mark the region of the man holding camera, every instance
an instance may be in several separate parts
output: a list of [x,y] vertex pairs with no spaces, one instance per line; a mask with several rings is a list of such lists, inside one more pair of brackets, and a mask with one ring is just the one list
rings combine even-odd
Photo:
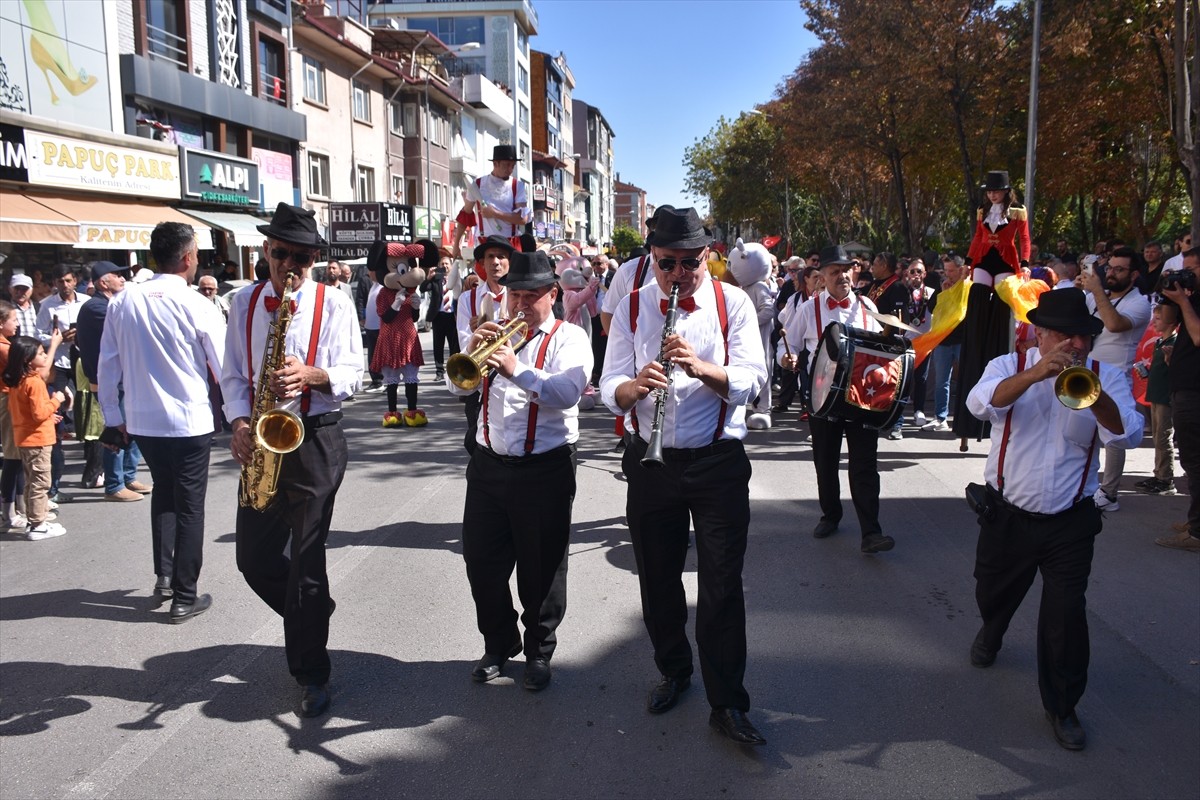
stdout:
[[1184,251],[1183,271],[1163,274],[1161,296],[1179,307],[1180,326],[1175,345],[1168,357],[1168,375],[1174,431],[1181,464],[1186,475],[1190,500],[1186,528],[1173,536],[1156,539],[1156,545],[1200,553],[1200,294],[1195,290],[1200,278],[1200,247]]
[[[1144,423],[1119,368],[1089,358],[1092,340],[1105,325],[1090,313],[1081,289],[1044,292],[1028,317],[1037,331],[1037,347],[993,359],[967,398],[967,407],[974,416],[991,423],[991,447],[985,469],[986,487],[974,497],[980,525],[975,568],[976,596],[983,623],[970,649],[971,664],[982,669],[993,665],[1010,622],[1040,569],[1043,587],[1037,630],[1038,681],[1044,708],[1060,745],[1073,751],[1084,748],[1087,736],[1074,710],[1086,687],[1089,652],[1085,594],[1093,556],[1094,538],[1102,530],[1102,517],[1093,498],[1099,484],[1097,450],[1100,444],[1131,449],[1141,441]],[[1069,367],[1082,363],[1094,373],[1100,388],[1091,406],[1074,409],[1060,402],[1057,378]]]

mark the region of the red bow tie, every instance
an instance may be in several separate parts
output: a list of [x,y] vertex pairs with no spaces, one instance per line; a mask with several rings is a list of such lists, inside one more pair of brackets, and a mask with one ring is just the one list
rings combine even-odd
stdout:
[[836,300],[831,296],[827,296],[827,307],[830,311],[836,308],[848,309],[851,305],[851,301],[848,296],[840,301]]
[[503,300],[504,296],[504,292],[496,293],[488,293],[494,302],[499,303]]
[[[693,297],[677,300],[677,308],[690,313],[695,311],[697,306]],[[661,313],[666,314],[668,305],[668,300],[661,300],[660,305]]]
[[[264,306],[268,313],[275,313],[279,308],[281,303],[280,298],[273,296],[264,297]],[[294,314],[297,308],[296,302],[293,299],[290,303],[290,311]]]

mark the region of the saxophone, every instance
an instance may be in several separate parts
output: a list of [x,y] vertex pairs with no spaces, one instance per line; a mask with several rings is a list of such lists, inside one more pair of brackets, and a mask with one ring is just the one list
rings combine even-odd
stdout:
[[292,273],[288,273],[284,282],[284,292],[275,318],[268,333],[251,411],[250,426],[256,444],[250,462],[242,466],[238,505],[263,511],[270,505],[276,493],[283,455],[297,449],[304,440],[303,421],[294,412],[276,407],[276,398],[269,385],[271,377],[284,365],[286,335],[293,315],[292,304]]

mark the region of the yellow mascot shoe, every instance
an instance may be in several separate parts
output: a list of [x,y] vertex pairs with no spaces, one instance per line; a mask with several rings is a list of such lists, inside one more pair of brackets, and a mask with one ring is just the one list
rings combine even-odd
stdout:
[[388,412],[383,415],[382,426],[385,428],[393,428],[402,427],[403,423],[399,415],[394,412]]
[[403,418],[404,424],[410,427],[421,427],[428,424],[428,420],[426,415],[422,410],[406,411]]

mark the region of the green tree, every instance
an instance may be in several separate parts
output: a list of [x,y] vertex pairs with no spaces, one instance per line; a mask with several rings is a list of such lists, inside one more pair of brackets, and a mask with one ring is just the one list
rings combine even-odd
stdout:
[[644,240],[637,230],[629,226],[621,225],[614,229],[611,240],[616,252],[623,258],[626,258],[631,251],[635,248],[643,245]]

